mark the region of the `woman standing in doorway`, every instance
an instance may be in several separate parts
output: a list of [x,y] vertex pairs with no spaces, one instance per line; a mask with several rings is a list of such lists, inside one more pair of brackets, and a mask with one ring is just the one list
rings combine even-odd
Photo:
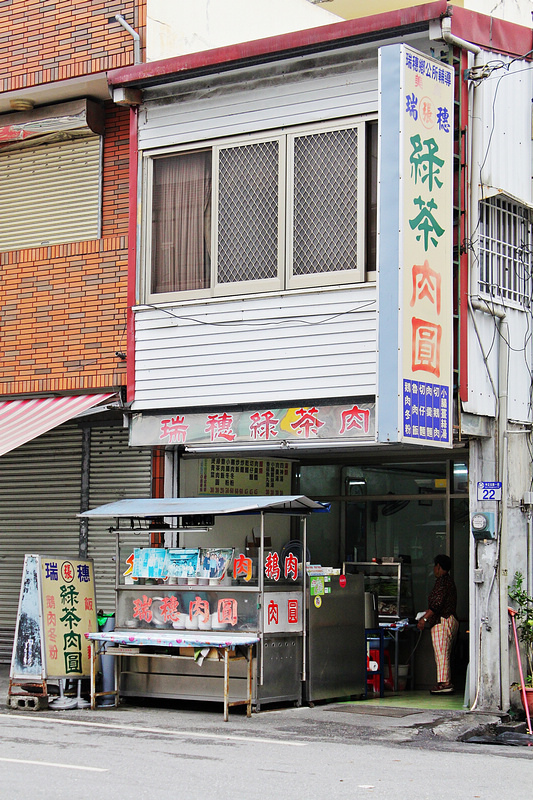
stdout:
[[449,573],[451,568],[451,560],[445,553],[435,556],[434,565],[435,585],[428,598],[428,608],[418,622],[418,628],[422,631],[428,622],[431,626],[431,633],[437,671],[437,684],[429,691],[433,694],[452,693],[454,688],[451,682],[450,661],[452,645],[459,626],[456,609],[457,603],[457,590],[454,582]]

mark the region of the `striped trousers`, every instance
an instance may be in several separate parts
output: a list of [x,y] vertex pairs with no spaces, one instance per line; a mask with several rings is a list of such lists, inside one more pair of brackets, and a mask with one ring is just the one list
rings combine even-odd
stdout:
[[450,658],[453,641],[458,631],[459,623],[455,617],[451,616],[448,619],[442,618],[440,622],[431,628],[431,633],[437,671],[437,683],[450,683]]

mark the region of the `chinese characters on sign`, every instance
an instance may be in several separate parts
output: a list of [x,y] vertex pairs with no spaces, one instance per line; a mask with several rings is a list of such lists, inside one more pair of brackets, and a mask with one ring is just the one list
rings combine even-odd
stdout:
[[262,496],[287,495],[291,493],[291,465],[289,461],[240,458],[206,458],[199,461],[199,495],[249,495]]
[[266,631],[279,633],[296,633],[302,630],[303,621],[301,611],[301,606],[302,600],[300,595],[293,592],[269,592],[265,597],[264,620],[264,626]]
[[403,313],[401,341],[400,390],[403,401],[401,429],[403,441],[450,444],[450,412],[452,369],[452,251],[453,69],[404,46],[400,50],[404,91],[401,143],[403,202],[403,218],[400,223],[403,231],[401,306]]
[[[205,627],[210,627],[210,619],[212,611],[210,601],[205,596],[186,594],[179,596],[174,595],[155,598],[143,594],[132,598],[132,619],[152,625],[158,625],[157,620],[161,619],[164,624],[172,623],[175,628],[188,626],[184,622],[180,625],[180,615],[185,615],[192,624],[196,619]],[[235,627],[238,623],[238,608],[237,599],[230,597],[224,597],[213,602],[213,612],[219,625],[228,625]],[[198,627],[197,623],[194,627]]]
[[48,677],[82,677],[90,674],[89,645],[84,636],[86,632],[94,632],[97,628],[93,573],[92,562],[52,558],[42,556],[41,561],[41,584],[43,611],[43,624],[47,673]]
[[[135,627],[150,628],[172,627],[178,629],[224,630],[229,627],[239,630],[257,624],[257,618],[253,615],[258,613],[261,606],[255,599],[250,606],[249,595],[243,593],[236,597],[231,593],[221,596],[216,592],[204,591],[200,588],[170,592],[160,587],[163,596],[152,596],[140,587],[131,597],[131,620],[136,623]],[[281,560],[277,552],[267,552],[263,566],[265,577],[275,582],[282,581],[286,584],[283,591],[268,591],[263,607],[265,628],[279,632],[300,632],[303,624],[301,587],[296,583],[300,578],[297,557],[291,553]],[[252,575],[253,559],[243,554],[238,554],[233,563],[233,575],[247,583],[258,576]],[[67,600],[75,595],[67,588],[64,594]]]
[[404,430],[406,434],[415,438],[426,439],[440,442],[446,439],[449,427],[449,402],[448,387],[425,383],[418,381],[412,381],[404,380]]
[[[263,442],[276,443],[322,439],[372,439],[375,431],[375,404],[370,402],[355,402],[347,405],[285,408],[266,408],[250,411],[224,411],[199,414],[174,413],[164,416],[137,413],[132,420],[130,440],[130,445],[167,445],[205,443],[218,443]],[[440,179],[437,162],[428,166],[422,152],[418,157],[415,165],[421,184],[430,180],[432,186],[436,186]],[[428,214],[432,213],[432,207],[418,209],[421,216],[416,235],[436,238],[438,232],[429,230]]]

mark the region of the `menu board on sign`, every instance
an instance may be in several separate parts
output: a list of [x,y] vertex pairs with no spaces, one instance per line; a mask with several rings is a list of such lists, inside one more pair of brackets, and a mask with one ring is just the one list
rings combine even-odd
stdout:
[[276,460],[241,458],[206,458],[200,460],[199,469],[199,495],[262,496],[291,495],[291,463],[287,461]]
[[84,633],[97,631],[95,591],[92,561],[57,558],[41,556],[41,589],[46,673],[48,678],[78,678],[90,675],[89,645]]

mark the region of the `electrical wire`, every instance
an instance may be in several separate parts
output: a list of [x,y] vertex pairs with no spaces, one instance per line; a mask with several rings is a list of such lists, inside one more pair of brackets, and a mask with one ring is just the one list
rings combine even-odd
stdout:
[[[304,317],[285,316],[270,320],[261,319],[259,320],[244,320],[222,321],[218,322],[202,320],[196,317],[188,316],[177,314],[166,308],[144,303],[144,307],[159,311],[165,313],[174,318],[188,323],[192,322],[201,325],[212,327],[229,327],[256,326],[261,328],[278,327],[283,323],[299,325],[322,325],[344,316],[351,314],[358,313],[366,309],[376,305],[376,299],[363,303],[344,311],[333,314],[327,316],[323,314],[310,314]],[[319,321],[313,320],[312,317],[326,317]]]

